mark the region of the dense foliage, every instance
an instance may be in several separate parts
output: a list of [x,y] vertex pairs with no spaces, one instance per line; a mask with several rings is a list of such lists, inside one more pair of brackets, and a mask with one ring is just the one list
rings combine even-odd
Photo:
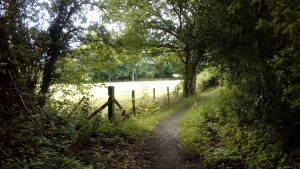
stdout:
[[222,18],[222,24],[226,32],[221,39],[212,50],[212,55],[211,60],[219,66],[230,86],[241,93],[241,99],[245,101],[246,111],[237,112],[241,125],[250,125],[256,121],[260,121],[266,125],[271,125],[279,135],[285,146],[282,147],[285,151],[290,153],[298,151],[299,145],[296,140],[299,138],[299,124],[300,118],[299,113],[299,90],[297,90],[299,83],[295,80],[299,78],[299,28],[300,24],[299,19],[299,13],[300,5],[298,1],[283,1],[279,0],[275,1],[234,1],[225,5],[227,12],[224,18]]
[[[213,132],[211,136],[206,136],[211,139],[211,144],[221,144],[219,145],[207,145],[206,150],[199,148],[205,152],[204,154],[210,162],[214,161],[216,167],[227,163],[222,160],[223,156],[219,157],[212,156],[219,146],[222,153],[229,155],[229,158],[237,157],[246,168],[276,168],[281,166],[280,159],[284,159],[284,156],[289,156],[288,160],[294,160],[295,163],[299,157],[299,124],[300,118],[299,113],[299,79],[299,63],[300,59],[299,54],[299,29],[300,31],[299,13],[300,5],[298,1],[289,1],[277,0],[273,1],[263,0],[254,0],[250,1],[242,0],[235,0],[233,1],[219,1],[220,6],[221,18],[217,19],[221,27],[216,31],[219,36],[214,43],[210,44],[208,50],[208,65],[213,65],[217,67],[221,73],[221,77],[226,83],[231,94],[224,94],[223,102],[210,106],[217,107],[204,111],[212,114],[203,117],[204,121],[197,127],[204,136],[206,131]],[[245,150],[245,155],[229,154],[235,151],[233,144],[243,142],[239,150]],[[242,136],[228,135],[231,128],[233,133],[242,133]],[[259,145],[252,149],[252,142]],[[229,166],[233,167],[238,162],[234,162]],[[226,147],[223,153],[222,147]],[[200,108],[199,113],[203,112]],[[253,158],[248,161],[248,158]]]
[[247,118],[252,118],[254,110],[249,109],[249,102],[251,103],[251,97],[228,87],[219,87],[217,88],[206,92],[200,96],[200,104],[194,105],[192,109],[184,115],[181,124],[180,138],[184,146],[202,156],[206,165],[210,168],[281,168],[298,168],[299,164],[294,159],[295,157],[291,154],[287,154],[284,149],[286,145],[282,141],[280,134],[276,130],[273,125],[267,124],[260,120],[256,120],[252,123],[247,125],[241,124],[240,119],[241,112],[248,112]]
[[[101,123],[101,117],[88,121],[86,117],[90,109],[88,103],[78,111],[61,111],[59,107],[48,99],[51,94],[49,90],[53,83],[63,83],[82,84],[82,82],[98,82],[104,80],[129,80],[147,78],[167,78],[178,72],[184,78],[183,91],[186,97],[195,94],[197,73],[205,68],[213,66],[213,72],[217,72],[213,77],[209,77],[200,84],[202,91],[220,85],[224,85],[223,93],[215,103],[209,103],[207,107],[196,106],[186,127],[191,125],[192,135],[184,135],[183,140],[192,146],[190,148],[203,155],[207,164],[217,168],[228,167],[263,168],[284,168],[299,167],[300,107],[300,56],[300,5],[299,0],[164,0],[135,1],[103,0],[56,0],[50,1],[18,0],[0,0],[0,121],[0,148],[1,168],[93,168],[103,168],[107,152],[103,152],[103,146],[112,147],[123,140],[130,142],[128,131],[116,129],[116,134],[110,135]],[[99,12],[100,22],[87,22],[86,12],[93,10]],[[120,28],[116,30],[109,30],[107,24],[117,24]]]
[[[210,168],[299,168],[298,155],[298,148],[296,144],[291,144],[291,137],[288,138],[284,137],[294,132],[290,130],[282,133],[278,129],[279,125],[274,123],[266,122],[264,118],[259,118],[256,106],[256,101],[253,96],[242,91],[237,86],[233,86],[229,83],[220,79],[220,74],[215,71],[217,69],[210,69],[200,74],[199,79],[201,81],[199,85],[204,92],[197,97],[198,102],[194,104],[192,108],[184,115],[180,123],[181,128],[180,135],[180,139],[184,146],[198,154],[203,158],[205,164]],[[214,82],[216,77],[221,86],[216,87]],[[284,125],[280,127],[286,128]]]
[[194,113],[189,115],[192,119],[187,116],[184,132],[188,132],[187,126],[192,127],[195,135],[183,134],[182,139],[188,147],[203,155],[208,165],[217,168],[295,168],[299,167],[299,127],[299,80],[299,56],[299,32],[300,28],[299,13],[300,5],[298,1],[260,1],[255,0],[251,1],[238,0],[221,2],[220,11],[224,11],[219,21],[222,28],[218,30],[220,37],[208,48],[208,63],[216,66],[221,74],[221,78],[226,84],[225,91],[211,103],[196,107]]

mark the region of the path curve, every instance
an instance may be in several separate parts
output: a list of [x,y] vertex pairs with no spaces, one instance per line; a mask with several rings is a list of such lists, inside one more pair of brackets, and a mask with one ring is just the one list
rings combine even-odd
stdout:
[[144,161],[143,168],[148,169],[203,169],[200,162],[196,156],[190,152],[182,148],[178,140],[178,132],[179,128],[177,124],[178,120],[181,116],[189,107],[185,107],[180,109],[177,113],[165,120],[163,120],[151,136],[144,146]]

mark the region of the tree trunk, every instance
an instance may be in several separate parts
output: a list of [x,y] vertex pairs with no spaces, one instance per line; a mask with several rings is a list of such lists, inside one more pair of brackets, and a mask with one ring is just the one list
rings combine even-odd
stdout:
[[45,63],[45,66],[43,74],[42,83],[40,92],[40,96],[38,101],[38,105],[41,107],[43,107],[45,104],[47,98],[46,95],[48,92],[49,88],[51,84],[52,78],[52,76],[55,70],[55,64],[58,58],[59,55],[60,54],[54,51],[52,54],[51,50],[53,49],[49,49],[49,56],[51,56],[51,57],[47,63]]
[[132,82],[136,81],[135,80],[135,76],[134,78],[135,75],[133,69],[131,75]]
[[47,57],[49,57],[45,59],[45,65],[43,75],[41,88],[40,92],[40,96],[38,101],[38,105],[41,107],[43,107],[44,106],[47,99],[46,95],[48,92],[52,80],[52,76],[55,71],[55,65],[64,47],[61,40],[63,28],[59,25],[59,21],[58,23],[54,23],[49,29],[51,39],[51,43],[49,44],[49,48],[47,52]]
[[[80,1],[75,0],[77,1],[60,1],[58,4],[58,9],[57,14],[55,18],[48,29],[51,41],[51,42],[48,47],[47,56],[47,58],[45,58],[45,65],[43,75],[42,83],[40,92],[40,96],[38,102],[38,106],[43,107],[44,106],[47,98],[46,95],[48,92],[49,88],[51,84],[53,74],[55,71],[55,65],[57,61],[67,46],[68,38],[73,31],[76,31],[76,29],[70,27],[71,21],[72,16],[78,11],[83,3]],[[71,29],[67,32],[64,32],[64,29]]]
[[195,95],[196,91],[196,85],[197,69],[198,71],[200,61],[197,61],[193,63],[185,63],[184,83],[184,96],[187,97]]
[[186,57],[185,55],[184,70],[184,87],[183,85],[184,96],[187,97],[195,95],[196,91],[196,84],[197,72],[199,68],[200,60],[200,58],[202,58],[204,52],[202,50],[196,51],[197,54],[192,56],[191,53],[191,52],[188,47],[186,47],[185,51]]

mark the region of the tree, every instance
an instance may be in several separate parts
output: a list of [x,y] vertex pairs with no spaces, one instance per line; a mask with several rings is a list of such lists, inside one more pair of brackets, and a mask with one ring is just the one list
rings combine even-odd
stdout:
[[278,0],[274,1],[267,1],[266,3],[270,11],[271,15],[270,19],[261,19],[258,21],[257,28],[260,29],[271,29],[278,43],[275,54],[276,58],[271,62],[274,66],[275,71],[277,78],[278,87],[282,88],[283,94],[281,99],[287,102],[291,109],[290,117],[291,119],[300,121],[299,115],[297,115],[300,110],[300,105],[299,101],[300,95],[299,84],[298,80],[296,80],[300,78],[299,69],[300,71],[300,42],[299,38],[300,32],[300,14],[299,12],[300,8],[300,4],[297,0],[292,0],[287,2],[282,0]]
[[46,95],[49,89],[52,80],[52,76],[55,70],[55,65],[58,59],[64,55],[65,55],[69,45],[69,40],[74,37],[74,33],[78,33],[81,28],[74,26],[74,18],[76,14],[80,11],[83,5],[89,2],[88,0],[81,1],[77,0],[73,1],[74,0],[57,0],[52,2],[49,9],[51,14],[55,17],[51,23],[48,29],[49,33],[49,43],[47,46],[47,51],[43,59],[45,63],[43,74],[42,82],[40,92],[39,105],[44,106],[46,99]]
[[[225,9],[229,10],[223,14],[223,19],[219,21],[223,29],[219,36],[219,40],[215,41],[214,50],[210,51],[213,57],[212,59],[226,71],[230,76],[231,83],[239,87],[242,91],[250,94],[258,102],[257,107],[260,116],[262,116],[267,120],[278,120],[287,117],[280,113],[280,109],[285,105],[282,101],[283,91],[282,85],[288,81],[294,83],[292,79],[279,81],[281,75],[285,74],[290,77],[290,72],[295,78],[297,75],[291,72],[290,68],[295,70],[299,61],[296,60],[298,54],[296,49],[299,42],[295,39],[297,36],[297,26],[299,24],[296,18],[300,18],[296,11],[299,9],[299,4],[295,1],[291,1],[287,4],[281,0],[275,1],[248,1],[240,0],[234,1],[222,2]],[[282,14],[281,11],[287,11]]]
[[[96,5],[99,7],[100,5],[92,0],[77,1],[65,0],[48,1],[44,2],[38,2],[30,0],[12,1],[7,1],[5,0],[0,2],[1,26],[1,33],[4,35],[0,38],[3,45],[1,56],[1,61],[4,66],[4,71],[1,72],[6,76],[9,71],[13,77],[8,79],[14,79],[16,88],[18,88],[20,95],[24,94],[30,98],[24,100],[31,102],[36,101],[35,96],[37,88],[37,84],[41,83],[40,91],[39,92],[38,103],[41,107],[45,104],[47,93],[51,84],[53,81],[53,75],[55,72],[55,66],[57,61],[67,55],[71,48],[70,45],[71,41],[78,41],[84,28],[78,25],[86,20],[81,11]],[[5,88],[9,88],[9,84],[7,84]],[[40,77],[42,73],[42,79]],[[41,82],[37,81],[41,79]]]
[[[211,14],[216,8],[213,1],[202,1],[198,0],[194,1],[184,0],[186,1],[176,0],[154,1],[132,1],[120,2],[110,1],[111,5],[117,7],[112,15],[115,19],[118,13],[124,16],[122,22],[125,22],[127,27],[123,36],[126,38],[131,37],[135,40],[143,41],[138,45],[140,52],[143,50],[147,51],[152,54],[175,53],[180,60],[184,65],[184,96],[190,96],[195,94],[196,78],[200,62],[204,59],[204,55],[208,42],[211,37],[215,23]],[[128,42],[125,38],[124,42],[128,44],[136,44],[136,42]]]
[[36,85],[41,71],[40,57],[44,50],[42,39],[44,35],[43,32],[33,28],[29,28],[29,24],[30,16],[33,17],[35,13],[33,10],[36,4],[29,0],[25,0],[21,1],[1,1],[0,6],[1,10],[0,14],[1,50],[0,56],[1,68],[1,96],[1,109],[5,111],[6,113],[0,115],[8,116],[4,118],[12,118],[24,112],[29,113],[30,108],[34,107],[32,102],[34,102]]
[[221,2],[227,11],[223,13],[222,21],[220,20],[221,27],[219,39],[210,48],[210,58],[227,76],[230,85],[234,87],[237,91],[250,98],[250,101],[246,101],[245,97],[242,98],[239,106],[245,104],[237,111],[241,125],[249,125],[252,123],[259,123],[271,125],[277,130],[277,134],[283,138],[279,141],[285,142],[284,147],[288,150],[293,151],[296,147],[291,146],[299,135],[299,99],[300,95],[299,90],[299,73],[299,67],[300,63],[299,56],[299,33],[300,17],[299,13],[300,7],[299,1],[293,0],[289,1],[279,0],[272,1],[264,0],[255,0],[251,1],[243,0],[233,0]]

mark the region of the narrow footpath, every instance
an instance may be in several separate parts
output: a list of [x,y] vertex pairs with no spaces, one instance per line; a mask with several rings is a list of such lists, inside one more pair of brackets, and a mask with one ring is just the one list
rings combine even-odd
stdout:
[[187,107],[180,109],[177,113],[165,120],[163,120],[145,144],[143,150],[144,154],[143,156],[144,160],[143,161],[142,168],[149,169],[203,169],[203,168],[199,160],[195,155],[188,151],[183,149],[179,142],[178,137],[178,132],[179,128],[177,124],[178,120],[181,116],[188,108]]

